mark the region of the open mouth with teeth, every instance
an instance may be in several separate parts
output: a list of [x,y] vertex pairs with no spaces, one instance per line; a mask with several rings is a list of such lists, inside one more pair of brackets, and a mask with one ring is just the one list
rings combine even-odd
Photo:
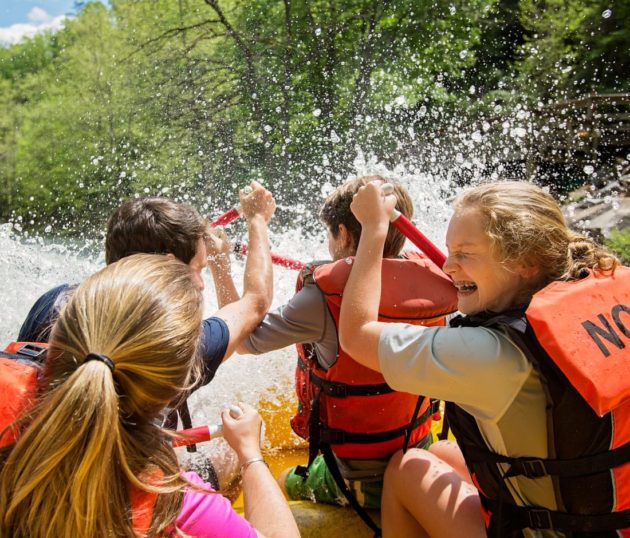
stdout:
[[472,282],[458,282],[454,284],[458,291],[460,295],[467,295],[471,294],[477,290],[477,285]]

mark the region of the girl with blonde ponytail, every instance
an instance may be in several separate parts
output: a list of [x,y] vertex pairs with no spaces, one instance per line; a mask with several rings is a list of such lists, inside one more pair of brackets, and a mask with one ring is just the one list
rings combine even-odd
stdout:
[[[36,408],[19,420],[22,435],[6,454],[0,473],[0,537],[67,538],[162,536],[219,536],[226,524],[235,530],[235,536],[256,536],[254,528],[232,511],[227,500],[215,494],[192,473],[181,474],[169,435],[157,425],[157,417],[165,407],[193,385],[199,372],[197,349],[202,319],[202,297],[188,265],[161,255],[133,255],[109,266],[81,283],[54,326]],[[238,450],[258,451],[260,419],[252,408],[247,407],[243,418],[226,425],[226,435]],[[271,475],[257,480],[273,484]],[[197,509],[206,516],[190,517]],[[270,507],[282,514],[282,507]]]
[[438,441],[427,450],[415,449],[393,456],[386,470],[382,503],[383,536],[449,536],[517,538],[600,538],[630,535],[630,382],[630,269],[619,265],[618,259],[590,239],[570,231],[556,201],[539,187],[527,182],[502,182],[474,187],[457,197],[446,238],[449,254],[443,267],[457,289],[459,316],[450,321],[450,327],[427,327],[378,322],[377,315],[381,289],[381,255],[395,199],[370,184],[358,190],[351,207],[363,230],[349,281],[345,288],[340,317],[340,344],[357,362],[382,373],[392,389],[446,400],[446,416],[457,441]]

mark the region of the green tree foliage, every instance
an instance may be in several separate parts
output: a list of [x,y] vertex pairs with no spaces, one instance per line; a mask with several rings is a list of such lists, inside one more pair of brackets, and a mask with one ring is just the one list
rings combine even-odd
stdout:
[[628,76],[630,64],[630,37],[627,30],[630,23],[630,5],[626,2],[612,2],[605,0],[548,0],[544,3],[533,0],[521,0],[520,5],[520,20],[526,32],[519,62],[519,75],[531,98],[564,99],[587,93],[606,93],[628,91],[630,80]]
[[358,150],[392,163],[432,141],[457,136],[457,125],[478,120],[486,107],[495,115],[499,98],[506,108],[522,101],[534,102],[593,91],[620,91],[628,88],[630,7],[617,3],[609,9],[603,1],[549,0],[543,4],[527,0],[113,0],[108,7],[98,2],[82,3],[77,16],[55,35],[46,34],[0,50],[0,220],[22,217],[26,224],[42,228],[50,224],[74,234],[101,226],[113,207],[129,196],[162,194],[189,201],[210,212],[225,208],[225,197],[233,201],[235,188],[256,177],[272,184],[282,203],[316,205],[323,182],[340,182],[352,169]]

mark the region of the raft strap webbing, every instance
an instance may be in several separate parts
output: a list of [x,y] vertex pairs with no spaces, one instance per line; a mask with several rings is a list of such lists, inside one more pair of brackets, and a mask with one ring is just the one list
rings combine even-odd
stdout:
[[[164,421],[163,426],[165,428],[174,430],[177,429],[178,417],[180,418],[184,429],[188,429],[192,428],[192,422],[189,408],[187,402],[187,397],[175,408],[170,411]],[[187,445],[187,451],[192,453],[197,452],[196,443],[191,445]]]
[[609,470],[630,462],[630,442],[621,446],[599,454],[564,460],[529,458],[524,457],[518,458],[512,458],[474,447],[468,447],[466,451],[466,457],[469,462],[502,463],[510,464],[510,468],[504,477],[524,476],[528,478],[537,478],[549,475],[555,475],[565,477],[571,477],[582,476]]
[[374,538],[380,538],[382,535],[382,531],[367,512],[364,507],[361,506],[353,492],[349,488],[342,476],[335,458],[331,450],[330,446],[321,446],[321,450],[326,464],[337,485],[348,501],[350,505],[364,522],[374,533]]

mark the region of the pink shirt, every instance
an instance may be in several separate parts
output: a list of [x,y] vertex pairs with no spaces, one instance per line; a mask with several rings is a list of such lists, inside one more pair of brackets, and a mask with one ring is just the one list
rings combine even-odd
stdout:
[[234,511],[228,499],[217,493],[194,472],[186,472],[182,474],[190,481],[202,486],[210,492],[206,494],[200,492],[188,490],[185,491],[182,509],[177,519],[176,524],[181,531],[195,538],[256,538],[257,534],[255,530],[247,520]]

